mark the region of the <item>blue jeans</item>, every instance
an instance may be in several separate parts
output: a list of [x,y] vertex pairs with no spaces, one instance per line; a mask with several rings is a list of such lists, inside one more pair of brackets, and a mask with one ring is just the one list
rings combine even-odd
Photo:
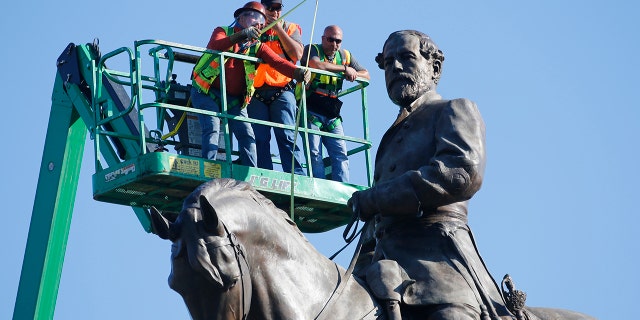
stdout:
[[[248,122],[229,120],[231,132],[237,137],[240,162],[243,165],[256,167],[256,146],[255,137],[251,126]],[[198,114],[202,135],[202,158],[215,160],[217,153],[220,128],[220,118],[202,114]],[[201,92],[198,88],[192,87],[191,92],[191,103],[193,107],[198,109],[216,112],[221,112],[221,106],[210,96]],[[243,97],[227,96],[228,114],[247,117],[247,109],[241,109],[241,104]],[[212,88],[210,92],[220,101],[220,94],[216,89]],[[234,106],[233,101],[237,101]],[[231,151],[229,146],[228,152]]]
[[[322,144],[326,149],[331,162],[331,177],[333,181],[349,182],[349,161],[347,155],[346,141],[345,140],[311,134],[309,136],[309,144],[313,177],[325,178],[325,173],[323,159]],[[330,118],[308,111],[308,117],[313,116],[322,123],[325,128],[331,122],[336,120],[336,118]],[[323,130],[323,131],[344,136],[343,126],[340,122],[331,130]],[[308,121],[309,129],[321,130],[318,126],[310,121]]]
[[[254,119],[264,120],[287,125],[295,125],[296,113],[297,106],[294,94],[291,90],[287,90],[275,99],[269,106],[254,97],[248,107],[250,117]],[[274,127],[273,129],[276,139],[283,171],[291,173],[292,156],[295,160],[293,167],[293,173],[301,175],[306,175],[302,167],[303,157],[300,146],[294,139],[294,131],[286,129],[278,128]],[[252,126],[255,134],[257,151],[257,161],[258,167],[266,169],[273,170],[273,165],[271,157],[270,143],[271,137],[270,127],[265,125],[253,124]],[[264,89],[256,91],[263,97],[268,98],[281,91],[280,89]]]

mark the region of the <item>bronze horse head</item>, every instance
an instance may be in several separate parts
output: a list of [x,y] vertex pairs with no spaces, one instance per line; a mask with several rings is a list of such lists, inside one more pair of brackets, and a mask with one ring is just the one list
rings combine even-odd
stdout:
[[244,249],[233,233],[229,233],[225,225],[217,217],[215,210],[204,196],[200,195],[196,201],[184,206],[176,221],[171,223],[152,207],[152,222],[154,230],[161,238],[171,240],[172,244],[171,254],[172,270],[169,279],[169,286],[182,296],[193,318],[197,320],[202,319],[245,319],[249,309],[251,293],[251,283],[248,271],[248,266],[244,253]]

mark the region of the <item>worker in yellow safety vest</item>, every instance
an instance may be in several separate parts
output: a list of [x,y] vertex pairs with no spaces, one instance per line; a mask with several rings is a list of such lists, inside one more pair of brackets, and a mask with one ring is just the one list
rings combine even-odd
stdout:
[[[342,103],[338,98],[338,94],[342,89],[343,80],[354,81],[358,78],[370,79],[369,72],[355,60],[349,51],[341,48],[343,33],[340,27],[333,25],[325,27],[321,44],[306,45],[304,49],[302,64],[306,65],[306,57],[309,56],[308,66],[313,68],[342,74],[344,78],[313,73],[307,89],[306,109],[309,128],[340,135],[344,134],[340,112]],[[326,148],[331,164],[331,180],[345,182],[349,182],[349,165],[346,142],[340,139],[310,134],[309,139],[312,172],[314,177],[326,178],[323,156],[322,147]]]
[[[249,115],[252,118],[294,126],[296,117],[296,102],[294,92],[294,84],[289,76],[268,65],[259,65],[254,83],[256,90],[254,96],[248,109]],[[281,57],[295,64],[302,56],[303,46],[301,38],[301,29],[298,24],[281,19],[274,27],[263,34],[260,40],[264,46],[268,46]],[[304,159],[298,141],[295,141],[295,134],[293,130],[272,127],[277,144],[283,171],[304,175],[302,164]],[[256,142],[258,167],[272,170],[273,166],[271,154],[271,127],[257,124],[253,124],[253,128],[256,138]],[[282,0],[262,0],[266,13],[267,25],[280,19],[283,6]]]
[[[257,57],[283,74],[301,81],[309,80],[310,74],[308,70],[301,68],[277,55],[267,46],[262,45],[258,39],[266,20],[264,7],[260,2],[251,1],[234,12],[235,22],[229,27],[219,27],[215,28],[208,43],[207,48],[215,52],[205,52],[194,67],[192,76],[191,102],[194,108],[215,112],[225,112],[221,108],[220,75],[223,65],[225,72],[225,79],[227,114],[248,117],[247,108],[254,90],[255,77],[258,66],[246,60],[233,58],[226,58],[223,62],[217,52],[232,52]],[[239,159],[241,164],[255,167],[257,163],[256,158],[255,136],[251,126],[248,122],[236,120],[229,120],[230,127],[238,142]],[[202,132],[202,157],[208,159],[216,159],[220,127],[220,118],[210,115],[198,114]]]

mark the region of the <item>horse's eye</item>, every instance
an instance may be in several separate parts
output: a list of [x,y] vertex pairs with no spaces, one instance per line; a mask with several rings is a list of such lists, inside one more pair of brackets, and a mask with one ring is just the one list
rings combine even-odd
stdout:
[[232,279],[228,287],[230,289],[234,287],[235,287],[236,283],[237,285],[238,280],[239,279],[236,278]]

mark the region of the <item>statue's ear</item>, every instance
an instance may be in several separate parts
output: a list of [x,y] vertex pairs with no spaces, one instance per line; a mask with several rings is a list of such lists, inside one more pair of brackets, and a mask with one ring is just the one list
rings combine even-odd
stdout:
[[150,212],[152,232],[159,236],[161,238],[166,240],[170,240],[170,223],[156,208],[152,206]]
[[202,218],[204,225],[207,230],[220,236],[224,236],[225,232],[222,226],[219,222],[219,218],[216,211],[210,203],[206,197],[201,195],[199,198],[200,208],[202,214]]
[[434,79],[438,79],[440,77],[442,69],[442,63],[440,60],[434,59],[433,64],[433,77]]

